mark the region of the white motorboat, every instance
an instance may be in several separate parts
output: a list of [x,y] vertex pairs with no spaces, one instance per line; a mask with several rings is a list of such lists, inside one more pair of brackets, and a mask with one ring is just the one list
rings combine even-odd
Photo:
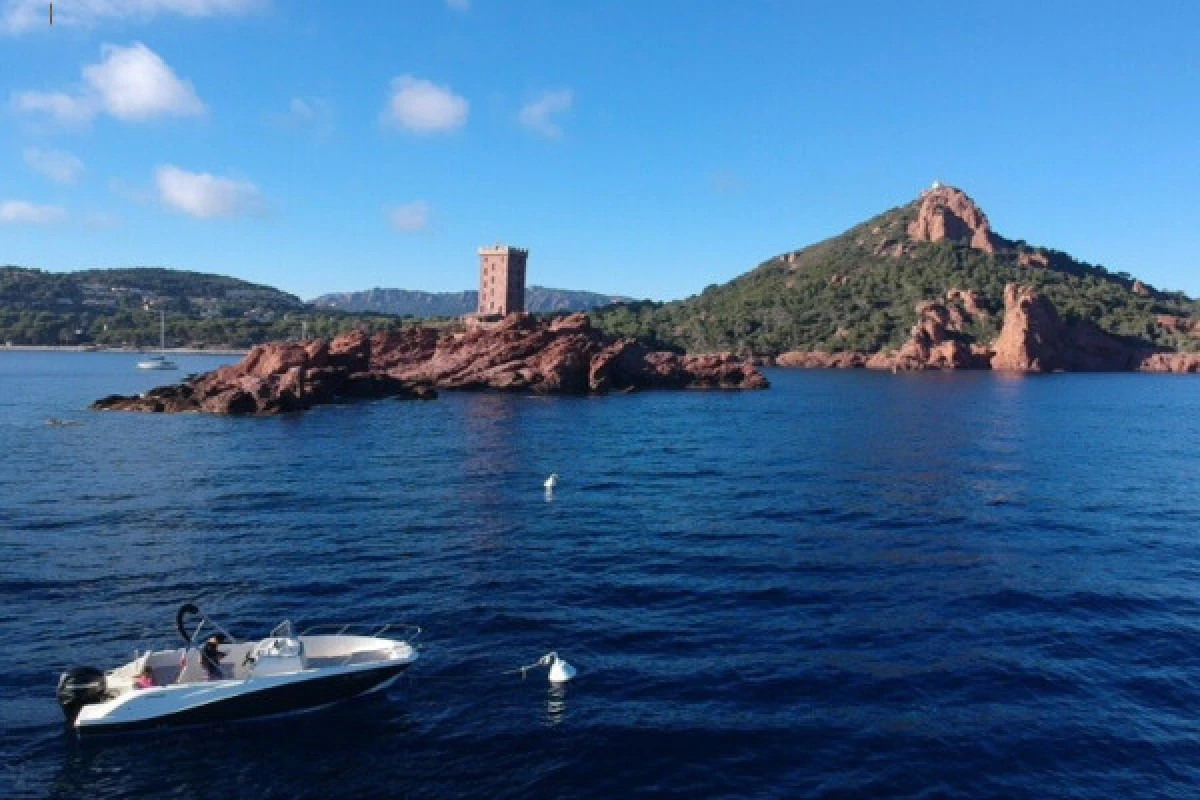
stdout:
[[178,365],[173,361],[167,359],[165,353],[166,349],[165,344],[165,311],[160,311],[160,355],[152,356],[138,362],[136,368],[146,370],[174,370],[178,369]]
[[[185,616],[201,614],[193,604],[185,604],[177,613],[176,624],[187,645],[182,648],[145,652],[128,663],[106,672],[92,667],[76,667],[60,675],[57,696],[69,723],[79,734],[128,731],[168,726],[222,722],[309,710],[389,687],[419,657],[412,643],[386,635],[406,629],[411,640],[421,633],[415,626],[386,625],[365,633],[354,633],[351,626],[314,628],[294,635],[290,621],[279,624],[265,639],[239,642],[211,619],[202,617],[190,636],[185,627]],[[201,648],[202,638],[217,644],[207,644]],[[220,656],[210,656],[214,645]]]

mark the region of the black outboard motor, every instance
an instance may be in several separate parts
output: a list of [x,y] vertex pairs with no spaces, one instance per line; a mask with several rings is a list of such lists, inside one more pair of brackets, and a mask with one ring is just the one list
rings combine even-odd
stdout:
[[107,697],[106,677],[104,671],[91,667],[77,667],[61,674],[56,696],[69,723],[73,723],[83,706],[104,701]]

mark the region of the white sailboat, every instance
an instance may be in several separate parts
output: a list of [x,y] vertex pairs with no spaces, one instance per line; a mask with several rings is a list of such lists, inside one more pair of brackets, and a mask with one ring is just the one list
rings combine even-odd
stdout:
[[173,361],[166,358],[165,351],[165,310],[160,310],[160,355],[150,357],[144,360],[137,362],[137,368],[147,370],[174,370],[178,369],[178,365]]

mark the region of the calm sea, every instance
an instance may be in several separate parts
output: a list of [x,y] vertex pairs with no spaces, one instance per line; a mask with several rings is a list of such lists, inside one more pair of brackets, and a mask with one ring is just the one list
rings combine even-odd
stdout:
[[[1004,376],[772,371],[773,389],[755,393],[647,393],[593,399],[444,393],[435,403],[379,401],[266,420],[89,413],[92,398],[149,388],[165,376],[138,374],[129,355],[0,353],[0,796],[73,798],[594,797],[1197,797],[1200,785],[1200,378],[1140,375]],[[390,694],[291,719],[80,743],[65,733],[53,689],[63,667],[123,663],[137,646],[175,646],[172,617],[179,603],[195,598],[236,634],[255,637],[286,617],[299,623],[412,621],[424,626],[422,661]],[[554,649],[581,673],[563,691],[509,672]],[[220,361],[185,356],[184,370],[208,369]],[[562,475],[553,498],[540,489],[549,472]],[[51,416],[80,424],[47,427]]]

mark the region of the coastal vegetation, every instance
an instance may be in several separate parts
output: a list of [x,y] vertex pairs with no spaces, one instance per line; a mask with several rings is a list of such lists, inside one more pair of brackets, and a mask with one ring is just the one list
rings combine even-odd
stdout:
[[135,268],[57,273],[18,267],[1,267],[0,272],[0,345],[155,347],[160,342],[159,311],[165,312],[168,347],[244,348],[268,341],[298,338],[304,330],[311,336],[332,337],[355,329],[370,332],[401,329],[407,321],[394,315],[315,308],[278,289],[219,275],[158,268]]

